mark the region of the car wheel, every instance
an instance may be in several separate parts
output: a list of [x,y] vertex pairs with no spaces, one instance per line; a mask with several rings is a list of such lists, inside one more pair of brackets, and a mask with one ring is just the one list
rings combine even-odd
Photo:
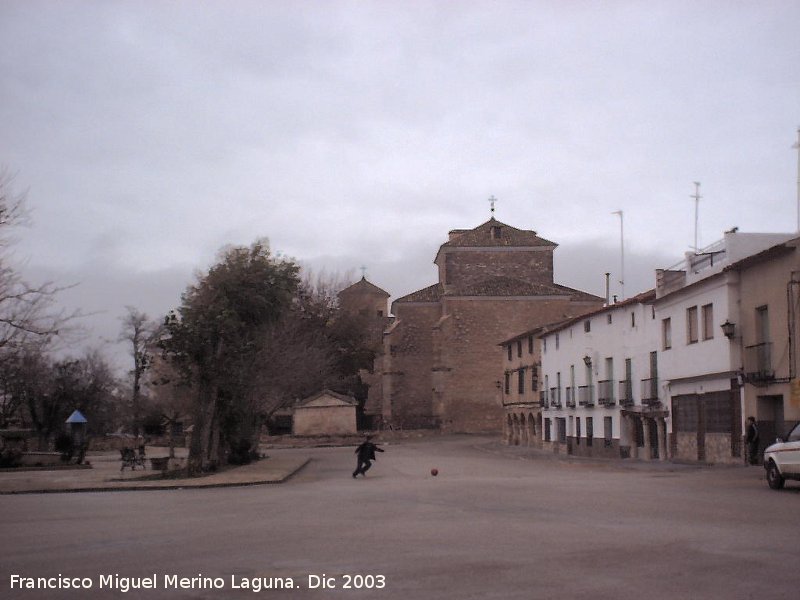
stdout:
[[778,490],[784,487],[785,480],[779,471],[776,465],[773,461],[770,461],[767,470],[767,480],[768,484],[771,489]]

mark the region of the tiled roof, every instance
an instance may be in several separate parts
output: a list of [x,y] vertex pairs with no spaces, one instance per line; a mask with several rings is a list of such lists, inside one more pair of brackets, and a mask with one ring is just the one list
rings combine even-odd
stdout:
[[[504,276],[499,276],[486,279],[471,286],[460,287],[456,292],[447,295],[459,296],[505,297],[516,296],[530,297],[553,296],[569,296],[572,301],[578,301],[603,302],[602,298],[579,290],[556,284],[531,282]],[[437,302],[445,295],[442,284],[435,284],[397,299],[395,302]]]
[[438,283],[433,285],[411,293],[395,300],[395,302],[438,302],[443,294],[443,287]]
[[[493,218],[471,230],[451,230],[452,239],[441,246],[441,248],[452,247],[533,247],[546,246],[554,247],[558,245],[553,242],[539,237],[535,231],[518,229],[503,223]],[[495,236],[491,230],[496,227],[500,229],[500,236]]]
[[531,282],[504,276],[500,276],[487,279],[473,285],[459,288],[456,295],[463,296],[567,296],[574,300],[602,301],[602,298],[577,290],[556,284],[543,282]]
[[544,334],[562,330],[578,322],[580,322],[598,315],[613,311],[623,307],[635,304],[648,304],[653,302],[656,298],[656,292],[654,288],[619,302],[605,306],[597,309],[571,318],[546,325]]
[[377,294],[388,297],[391,295],[384,290],[366,280],[363,276],[361,280],[345,288],[339,292],[339,295],[353,293],[368,293]]

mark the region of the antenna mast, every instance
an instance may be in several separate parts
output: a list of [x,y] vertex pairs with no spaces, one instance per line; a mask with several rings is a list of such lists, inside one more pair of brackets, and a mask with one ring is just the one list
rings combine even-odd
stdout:
[[703,197],[699,195],[700,182],[694,182],[695,188],[695,194],[689,196],[695,199],[695,215],[694,238],[694,247],[695,253],[699,252],[698,237],[698,228],[699,206],[699,200]]
[[620,278],[619,282],[621,286],[621,299],[625,301],[625,286],[624,282],[625,278],[624,246],[624,236],[623,213],[622,209],[611,213],[619,215],[620,221],[620,247],[621,265]]
[[800,128],[799,126],[797,131],[798,135],[798,141],[791,148],[798,150],[798,168],[797,191],[797,228],[800,233]]

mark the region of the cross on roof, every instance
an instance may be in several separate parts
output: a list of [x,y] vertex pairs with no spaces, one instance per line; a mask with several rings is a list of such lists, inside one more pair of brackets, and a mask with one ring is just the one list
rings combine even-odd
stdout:
[[494,215],[495,209],[495,204],[498,200],[492,195],[488,200],[490,203],[490,211],[492,216]]
[[362,278],[365,279],[366,277],[366,275],[367,267],[363,265],[359,268],[362,272]]

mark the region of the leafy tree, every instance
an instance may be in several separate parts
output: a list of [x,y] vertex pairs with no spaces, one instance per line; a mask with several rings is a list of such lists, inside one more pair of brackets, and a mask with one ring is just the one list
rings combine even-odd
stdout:
[[193,432],[188,464],[191,474],[213,467],[225,456],[230,447],[240,447],[242,437],[255,427],[257,417],[252,409],[255,393],[251,380],[267,332],[289,308],[297,288],[299,267],[292,261],[272,258],[267,241],[260,240],[248,247],[229,247],[223,251],[218,262],[183,294],[181,306],[166,318],[166,334],[161,344],[178,372],[194,387]]
[[43,352],[30,351],[21,356],[13,390],[24,402],[31,422],[38,435],[40,449],[45,450],[54,434],[62,430],[66,419],[73,410],[80,410],[87,418],[90,435],[104,434],[118,425],[119,407],[114,376],[106,361],[95,350],[82,358],[53,361]]

